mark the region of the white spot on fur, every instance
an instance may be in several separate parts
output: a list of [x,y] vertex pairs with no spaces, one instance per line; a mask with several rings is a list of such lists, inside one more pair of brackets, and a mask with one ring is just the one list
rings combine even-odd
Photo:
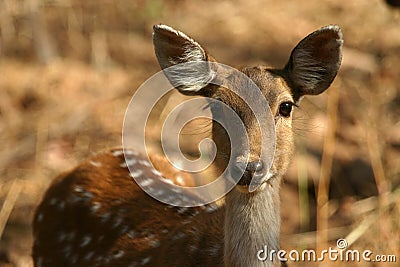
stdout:
[[179,199],[172,199],[174,205],[177,206],[182,206],[183,204],[183,202]]
[[171,190],[176,193],[182,193],[182,189],[180,189],[180,188],[176,186],[171,189]]
[[122,201],[119,199],[114,200],[112,201],[113,205],[118,205],[122,204]]
[[189,231],[190,231],[190,233],[195,235],[196,234],[197,234],[199,230],[198,229],[197,227],[191,227]]
[[107,213],[102,214],[101,217],[101,222],[105,223],[106,222],[110,219],[110,213],[107,212]]
[[139,160],[139,163],[143,165],[143,166],[150,167],[151,165],[148,161],[144,160]]
[[92,198],[93,197],[93,193],[88,191],[86,191],[82,193],[82,196],[86,198]]
[[184,202],[188,202],[191,200],[185,195],[181,195],[179,196],[182,201]]
[[67,245],[65,246],[64,246],[62,250],[64,254],[68,259],[71,255],[72,248],[71,245]]
[[[171,203],[172,200],[173,202],[174,198],[170,195],[166,195],[168,196],[163,196],[163,202],[170,203]],[[172,208],[170,206],[166,206],[166,208]]]
[[68,198],[68,200],[72,203],[76,203],[82,201],[83,199],[82,197],[75,195],[70,195]]
[[112,155],[116,157],[118,157],[124,154],[123,150],[114,150],[116,151],[112,151]]
[[102,165],[102,163],[100,162],[94,161],[90,161],[89,163],[94,166],[97,167],[101,167]]
[[111,258],[110,256],[106,256],[105,258],[104,256],[104,263],[108,264],[109,262],[110,264]]
[[152,168],[152,173],[157,176],[162,176],[162,173],[157,170],[153,169]]
[[113,228],[117,228],[122,222],[124,220],[120,217],[116,217],[115,220],[114,225],[113,223]]
[[95,254],[94,251],[91,251],[87,253],[84,258],[86,260],[90,260],[94,255]]
[[123,235],[129,230],[129,226],[125,225],[124,225],[120,231],[119,231],[121,235]]
[[176,179],[178,183],[183,185],[184,184],[184,180],[183,179],[179,174],[176,178]]
[[220,244],[216,243],[218,244],[214,244],[206,250],[208,251],[208,252],[210,256],[216,256],[221,248]]
[[181,214],[182,214],[188,210],[188,208],[186,207],[182,207],[178,209],[178,213]]
[[95,213],[100,209],[101,205],[99,202],[93,202],[91,206],[91,210],[94,214]]
[[159,190],[155,190],[154,195],[157,196],[163,196],[165,193],[165,191],[161,189],[157,189]]
[[58,236],[58,241],[61,242],[62,242],[66,239],[67,235],[63,232],[61,232]]
[[193,215],[192,213],[192,217],[198,216],[197,215],[201,212],[198,210],[194,210]]
[[141,260],[141,265],[145,265],[150,262],[151,258],[150,256],[147,257]]
[[58,200],[55,198],[51,198],[49,204],[53,206],[57,204]]
[[143,170],[139,169],[137,169],[135,170],[130,172],[130,176],[133,178],[137,178],[139,177],[143,174]]
[[153,248],[157,248],[161,246],[159,245],[161,245],[159,240],[157,239],[155,239],[151,241],[150,244]]
[[180,232],[178,233],[172,237],[172,241],[173,239],[174,241],[185,237],[186,235],[182,232]]
[[130,230],[128,233],[128,237],[133,238],[131,239],[135,238],[136,234],[137,233],[133,230]]
[[145,238],[145,239],[151,247],[156,248],[160,246],[160,242],[156,237],[154,234],[151,234],[146,237]]
[[211,205],[203,205],[205,206],[200,206],[201,209],[208,213],[216,211],[218,208],[217,206]]
[[148,187],[147,186],[146,191],[150,193],[154,193],[155,191],[156,190],[152,187]]
[[88,245],[91,241],[93,239],[88,235],[84,236],[84,237],[80,245],[80,247],[84,247]]
[[217,210],[217,207],[211,206],[213,205],[209,205],[205,207],[205,212],[209,213],[213,212]]
[[81,186],[75,186],[74,189],[75,192],[81,193],[85,191]]
[[71,258],[71,262],[74,266],[77,262],[78,260],[78,255],[74,254],[74,256],[73,254]]
[[196,251],[197,251],[198,247],[197,249],[197,246],[193,245],[190,245],[189,248],[190,252],[192,252],[192,253]]
[[103,256],[102,255],[98,255],[100,256],[97,256],[95,260],[98,262],[101,262],[103,260]]
[[43,213],[39,213],[37,217],[37,222],[41,222],[42,221],[44,217]]
[[131,150],[125,150],[125,154],[128,155],[132,155],[137,156],[139,153],[137,151]]
[[130,167],[134,166],[137,162],[137,160],[133,158],[128,158],[130,159],[125,159],[125,161],[119,165],[121,166],[119,167],[127,168],[125,167]]
[[116,258],[120,258],[126,253],[122,250],[118,250],[114,255],[113,257]]
[[64,209],[66,204],[65,201],[60,201],[59,205],[58,203],[58,208],[62,210]]
[[174,184],[172,180],[162,177],[161,177],[160,181],[161,179],[161,181],[166,183],[174,185],[172,184]]
[[146,187],[152,184],[153,182],[153,180],[151,179],[144,179],[139,182],[141,186]]
[[104,240],[105,236],[104,235],[100,235],[97,240],[97,242],[102,242],[100,241]]

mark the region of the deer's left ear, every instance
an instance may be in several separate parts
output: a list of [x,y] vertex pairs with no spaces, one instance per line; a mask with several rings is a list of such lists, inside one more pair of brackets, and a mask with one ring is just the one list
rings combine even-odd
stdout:
[[293,49],[288,63],[285,68],[287,75],[292,88],[292,92],[296,100],[305,95],[316,95],[321,93],[327,89],[334,79],[340,67],[342,56],[342,48],[343,42],[341,30],[337,25],[331,25],[319,29],[306,37]]

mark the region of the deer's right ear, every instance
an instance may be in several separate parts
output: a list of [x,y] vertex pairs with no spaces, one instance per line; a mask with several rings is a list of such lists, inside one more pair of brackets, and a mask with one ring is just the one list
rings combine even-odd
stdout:
[[155,51],[158,61],[166,76],[174,87],[178,89],[182,93],[188,95],[205,95],[207,90],[204,89],[214,77],[214,73],[208,61],[214,61],[198,43],[183,33],[165,25],[155,25],[153,28],[153,42]]

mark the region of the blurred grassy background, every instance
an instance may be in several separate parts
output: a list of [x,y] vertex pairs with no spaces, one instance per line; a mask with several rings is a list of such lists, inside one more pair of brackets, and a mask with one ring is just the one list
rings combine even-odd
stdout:
[[[400,11],[391,8],[379,0],[336,1],[332,0],[286,1],[237,0],[233,1],[100,0],[94,1],[60,0],[1,0],[0,6],[0,174],[0,266],[31,266],[30,249],[32,240],[30,224],[34,210],[46,188],[56,174],[71,168],[84,158],[95,152],[120,145],[123,114],[132,94],[143,81],[159,70],[152,48],[151,35],[153,24],[164,23],[186,32],[206,47],[220,62],[235,66],[255,64],[284,65],[292,48],[303,37],[319,27],[329,24],[339,24],[343,30],[345,42],[342,68],[331,89],[324,95],[304,99],[295,119],[295,128],[298,151],[283,186],[282,199],[282,246],[285,250],[333,246],[337,238],[346,237],[353,249],[370,249],[376,254],[395,254],[400,262],[400,190]],[[339,266],[389,266],[362,262],[358,263],[335,263]],[[314,266],[310,264],[292,263],[292,266]]]

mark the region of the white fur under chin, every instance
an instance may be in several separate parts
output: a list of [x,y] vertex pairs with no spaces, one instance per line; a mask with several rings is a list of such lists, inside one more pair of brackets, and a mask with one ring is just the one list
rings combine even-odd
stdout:
[[252,193],[243,193],[238,190],[234,190],[229,193],[226,198],[225,238],[225,266],[245,267],[250,266],[254,267],[263,266],[278,266],[279,262],[275,259],[274,261],[260,261],[257,257],[257,252],[267,246],[268,249],[279,250],[280,218],[279,179],[273,181],[264,183],[258,190]]

